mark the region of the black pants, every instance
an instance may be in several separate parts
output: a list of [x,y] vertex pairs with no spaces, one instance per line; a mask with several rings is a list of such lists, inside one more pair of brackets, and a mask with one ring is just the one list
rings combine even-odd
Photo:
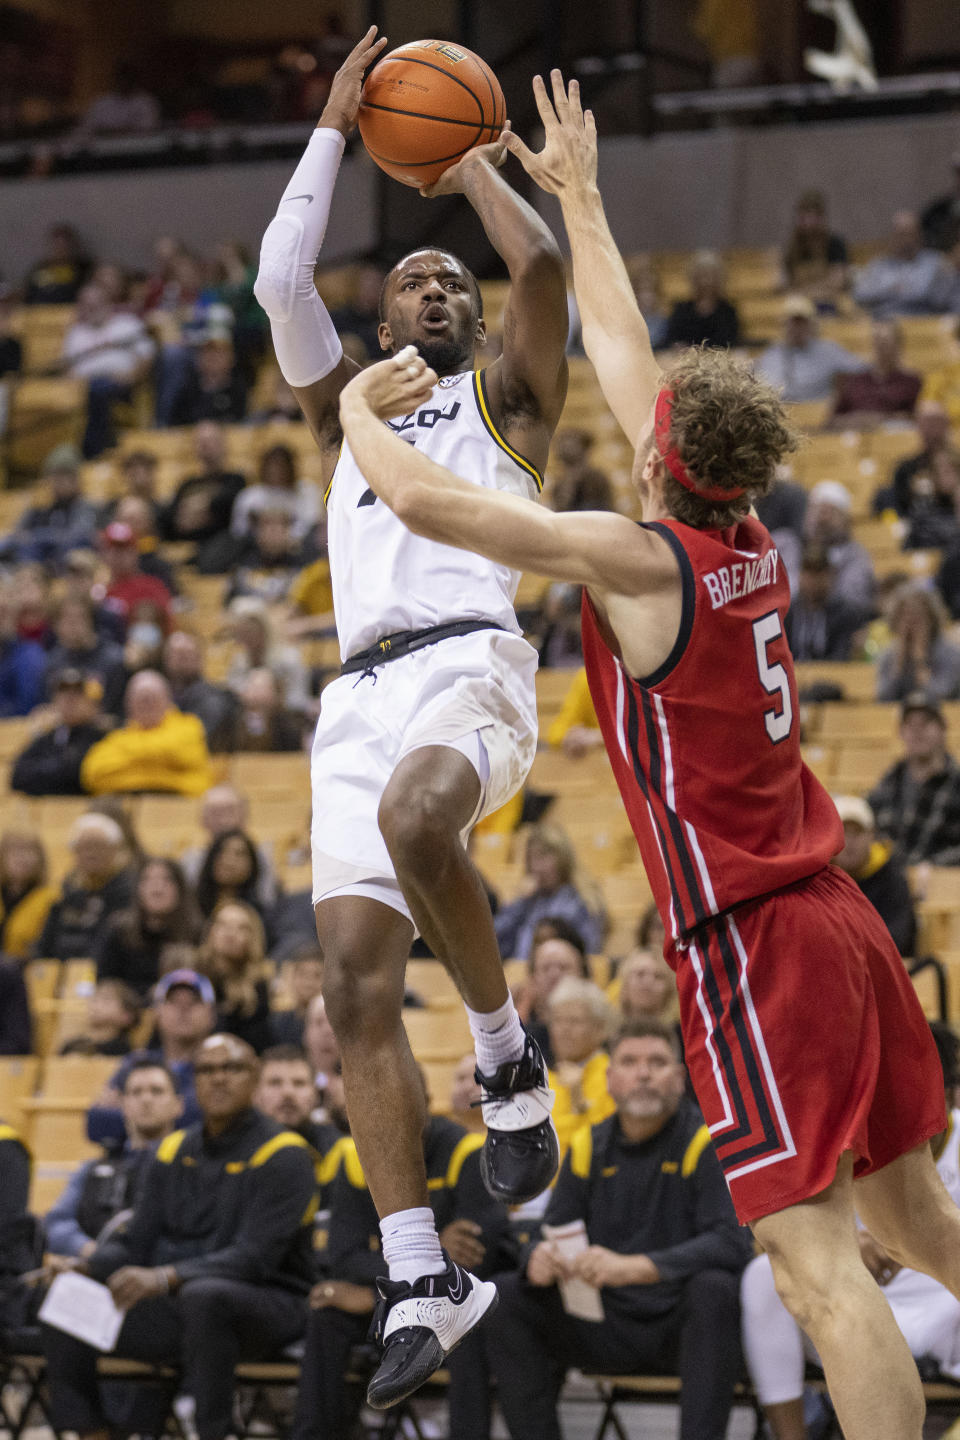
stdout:
[[[183,1391],[194,1398],[199,1440],[222,1440],[233,1428],[234,1369],[239,1360],[269,1359],[303,1334],[307,1314],[305,1298],[279,1288],[214,1278],[189,1281],[176,1295],[141,1301],[128,1312],[113,1353],[121,1357],[177,1366],[181,1373]],[[45,1324],[42,1331],[54,1427],[86,1434],[104,1428],[105,1420],[96,1369],[98,1352],[83,1342]]]
[[[364,1397],[364,1385],[348,1385],[344,1377],[349,1371],[351,1350],[363,1344],[369,1328],[369,1318],[345,1313],[332,1308],[310,1311],[294,1427],[288,1440],[349,1440]],[[446,1362],[450,1377],[448,1396],[451,1435],[458,1440],[488,1440],[490,1421],[490,1384],[486,1358],[479,1332],[471,1332]]]
[[664,1316],[653,1319],[634,1319],[616,1315],[597,1323],[573,1319],[564,1312],[557,1289],[532,1287],[519,1274],[499,1278],[500,1304],[484,1335],[497,1383],[499,1400],[512,1440],[561,1440],[556,1404],[568,1367],[605,1374],[678,1373],[682,1383],[680,1440],[723,1440],[741,1367],[738,1274],[709,1269],[689,1279],[678,1304]]

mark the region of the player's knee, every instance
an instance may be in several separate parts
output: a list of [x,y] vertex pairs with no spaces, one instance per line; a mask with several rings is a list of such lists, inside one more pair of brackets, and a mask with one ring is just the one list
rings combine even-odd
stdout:
[[385,795],[378,814],[378,823],[391,857],[405,869],[421,870],[436,877],[444,856],[457,841],[458,831],[447,797],[440,790],[420,786],[416,791],[406,789],[394,795]]
[[396,984],[384,970],[369,968],[369,956],[362,956],[348,948],[338,952],[325,952],[323,995],[328,1018],[341,1047],[347,1048],[356,1043],[374,1043],[399,1025],[402,1003],[402,990],[398,999]]
[[847,1289],[844,1283],[842,1266],[834,1268],[821,1255],[806,1255],[801,1257],[770,1254],[776,1291],[784,1305],[802,1329],[813,1336],[834,1319],[845,1308]]

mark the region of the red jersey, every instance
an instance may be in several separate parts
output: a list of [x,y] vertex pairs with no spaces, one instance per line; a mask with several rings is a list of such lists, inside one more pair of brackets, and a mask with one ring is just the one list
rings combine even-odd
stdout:
[[676,645],[660,669],[644,679],[632,678],[606,644],[587,593],[583,592],[583,652],[590,689],[610,759],[668,937],[679,940],[710,917],[815,874],[843,847],[843,829],[832,800],[801,759],[796,681],[783,626],[791,599],[786,573],[771,537],[759,521],[750,518],[724,531],[701,531],[672,520],[648,525],[669,543],[679,563],[682,580],[682,617]]

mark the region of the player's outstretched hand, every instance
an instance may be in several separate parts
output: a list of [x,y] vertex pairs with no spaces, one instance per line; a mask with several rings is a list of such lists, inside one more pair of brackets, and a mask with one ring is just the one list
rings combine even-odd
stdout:
[[421,188],[419,192],[424,198],[433,198],[443,195],[465,192],[470,171],[477,160],[484,161],[499,169],[505,162],[507,151],[507,138],[511,133],[510,123],[507,119],[500,135],[496,141],[477,146],[469,151],[458,161],[447,169],[433,185]]
[[413,345],[408,345],[391,358],[372,365],[355,376],[345,388],[341,397],[341,415],[357,400],[361,400],[370,411],[380,419],[386,419],[410,413],[427,400],[437,382],[437,374],[426,364]]
[[561,198],[595,185],[597,170],[596,128],[592,110],[582,111],[578,82],[574,78],[566,88],[561,71],[551,70],[552,104],[541,75],[534,76],[533,85],[537,107],[545,129],[545,145],[540,152],[531,151],[513,132],[506,132],[505,147],[519,159],[527,172],[540,188]]
[[387,43],[386,37],[377,37],[377,26],[371,26],[361,40],[351,51],[334,76],[326,103],[317,127],[337,129],[346,137],[357,122],[362,86],[366,70],[380,55]]

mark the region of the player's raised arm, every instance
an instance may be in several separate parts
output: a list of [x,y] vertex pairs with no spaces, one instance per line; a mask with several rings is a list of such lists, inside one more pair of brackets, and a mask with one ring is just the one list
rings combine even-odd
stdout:
[[596,371],[604,396],[633,446],[659,387],[659,368],[621,256],[610,231],[597,184],[597,153],[596,130],[592,111],[582,111],[577,80],[566,89],[560,71],[551,72],[553,104],[539,75],[533,81],[537,105],[545,130],[545,145],[539,153],[532,152],[518,137],[509,132],[504,142],[540,187],[558,197],[571,247],[575,291],[581,318],[584,347]]
[[274,347],[281,372],[294,391],[322,451],[335,452],[340,440],[337,404],[340,391],[358,367],[343,355],[342,347],[328,313],[314,285],[314,270],[327,225],[334,186],[346,138],[356,122],[364,74],[388,42],[371,27],[336,73],[324,111],[262,240],[259,271],[253,292],[270,319]]
[[505,138],[509,133],[509,121],[498,142],[477,147],[444,173],[436,184],[422,192],[428,197],[463,192],[479,216],[488,239],[507,266],[511,284],[504,316],[502,357],[486,370],[486,384],[497,422],[513,436],[526,457],[542,469],[547,457],[550,439],[564,405],[568,378],[565,354],[568,326],[565,278],[561,253],[552,232],[535,210],[511,187],[499,171],[505,157]]
[[402,441],[382,420],[390,416],[412,412],[428,399],[437,377],[410,345],[389,360],[370,367],[352,380],[340,397],[340,419],[353,454],[371,488],[412,531],[431,540],[473,551],[513,569],[530,570],[556,580],[586,585],[600,594],[639,595],[676,578],[676,564],[667,545],[658,536],[611,512],[555,513],[524,498],[464,481]]

